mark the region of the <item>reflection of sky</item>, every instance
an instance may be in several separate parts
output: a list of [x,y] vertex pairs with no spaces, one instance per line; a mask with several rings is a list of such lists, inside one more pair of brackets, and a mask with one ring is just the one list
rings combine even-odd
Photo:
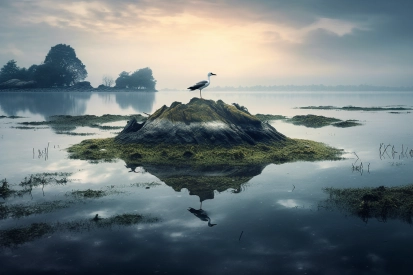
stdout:
[[[309,96],[285,95],[281,97],[266,94],[255,97],[246,95],[209,93],[209,97],[218,96],[228,103],[237,102],[248,107],[251,112],[282,114],[284,109],[293,114],[312,113],[341,118],[355,118],[363,121],[364,125],[345,129],[330,127],[313,129],[277,121],[271,123],[276,129],[290,137],[311,139],[344,149],[348,158],[340,161],[298,162],[279,165],[268,165],[261,174],[251,179],[238,194],[227,191],[215,194],[215,199],[203,201],[202,207],[217,226],[210,227],[188,211],[188,206],[199,210],[200,204],[198,196],[190,196],[186,189],[177,192],[150,173],[131,173],[120,160],[113,163],[92,164],[79,160],[70,160],[63,149],[84,139],[114,135],[109,132],[90,137],[56,135],[51,129],[25,130],[9,128],[19,121],[31,121],[34,117],[16,120],[0,119],[0,179],[5,178],[15,186],[27,175],[43,172],[73,172],[72,181],[62,186],[50,185],[32,190],[33,200],[27,194],[22,198],[8,198],[8,203],[32,203],[40,201],[73,200],[67,194],[73,190],[105,190],[112,185],[117,192],[102,198],[79,201],[64,209],[20,219],[0,220],[1,229],[29,225],[34,222],[66,222],[91,218],[97,213],[102,217],[125,213],[138,213],[160,218],[158,223],[133,225],[128,227],[116,226],[109,229],[94,229],[77,232],[67,230],[48,235],[13,249],[0,249],[0,261],[5,274],[14,271],[34,273],[66,271],[70,273],[88,272],[113,273],[140,273],[259,274],[335,274],[371,274],[408,273],[409,252],[413,242],[413,234],[408,224],[391,220],[384,224],[372,219],[366,224],[359,219],[337,211],[326,211],[316,206],[328,196],[321,189],[325,187],[340,187],[391,186],[411,183],[413,158],[380,159],[378,150],[381,142],[413,147],[409,124],[412,114],[404,114],[303,110],[291,109],[299,105],[316,105],[316,100]],[[132,104],[124,110],[120,108],[113,95],[102,96],[93,94],[85,105],[85,110],[98,114],[106,109],[122,112],[136,111]],[[346,100],[354,105],[382,106],[386,103],[412,105],[412,100],[404,95],[390,99],[386,96],[367,97],[364,101],[352,94]],[[157,93],[153,105],[154,110],[164,104],[170,106],[171,100],[188,101],[187,94],[173,93]],[[344,97],[330,95],[316,98],[323,105],[345,105]],[[354,151],[364,163],[370,163],[370,173],[353,172],[351,168],[356,159]],[[44,148],[49,143],[49,159],[33,158],[31,150]],[[146,189],[144,184],[153,182],[160,184]]]

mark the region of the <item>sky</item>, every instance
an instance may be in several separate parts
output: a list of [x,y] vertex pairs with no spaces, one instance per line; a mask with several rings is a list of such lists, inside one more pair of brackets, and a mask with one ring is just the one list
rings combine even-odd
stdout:
[[141,68],[150,67],[157,82],[156,88],[185,89],[198,81],[206,79],[208,71],[218,75],[211,80],[211,86],[296,85],[354,85],[413,86],[413,0],[243,0],[117,0],[87,1],[52,0],[0,0],[0,67],[13,58],[18,66],[27,68],[33,64],[41,64],[51,47],[61,43],[69,45],[75,49],[77,56],[86,66],[88,73],[87,80],[95,87],[101,84],[104,76],[115,78],[123,71],[132,72]]

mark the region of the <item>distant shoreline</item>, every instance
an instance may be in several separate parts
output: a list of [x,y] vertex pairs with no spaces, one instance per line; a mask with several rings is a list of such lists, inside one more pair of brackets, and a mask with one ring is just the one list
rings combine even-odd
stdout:
[[[396,91],[413,92],[413,87],[395,87],[383,86],[361,85],[339,85],[335,86],[315,85],[291,85],[269,86],[253,86],[237,87],[227,86],[223,87],[219,86],[213,87],[208,87],[207,91],[214,92],[218,92],[222,91],[229,92],[233,91],[236,92],[243,91],[282,92],[290,91],[299,92],[311,92],[315,91],[322,92],[322,91],[329,92],[359,92],[363,91],[376,92],[394,92]],[[186,89],[173,89],[165,88],[158,91],[182,91]]]
[[117,88],[102,89],[100,88],[84,88],[64,87],[57,87],[53,88],[18,88],[0,89],[0,93],[5,92],[19,93],[20,92],[52,92],[56,93],[65,92],[80,92],[84,93],[95,92],[115,92],[115,93],[119,92],[140,93],[145,93],[158,92],[158,90],[145,90],[122,88],[117,89]]

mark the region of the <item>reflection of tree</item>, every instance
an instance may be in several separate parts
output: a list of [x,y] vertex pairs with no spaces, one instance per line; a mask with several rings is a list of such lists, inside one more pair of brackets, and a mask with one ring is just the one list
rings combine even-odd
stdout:
[[[202,166],[194,167],[190,166],[184,167],[169,166],[163,165],[143,165],[143,170],[157,177],[178,192],[182,189],[185,188],[189,190],[190,195],[195,195],[199,197],[201,202],[208,199],[214,199],[214,190],[221,192],[230,189],[241,190],[241,185],[247,182],[254,177],[260,174],[266,165],[236,166]],[[133,165],[128,164],[127,167],[133,170]],[[136,169],[138,165],[134,165]]]
[[[155,100],[155,93],[153,92],[139,92],[135,93],[127,92],[117,92],[116,94],[115,92],[116,100],[116,101],[122,109],[126,109],[130,107],[131,107],[138,112],[144,112],[148,113],[152,112],[153,105]],[[99,94],[99,96],[104,96],[103,92],[102,94]]]
[[0,106],[5,113],[10,116],[15,115],[19,112],[28,112],[42,115],[46,118],[53,115],[58,115],[62,114],[65,115],[84,114],[86,109],[86,101],[90,99],[91,93],[78,93],[56,92],[37,92],[35,93],[0,93]]

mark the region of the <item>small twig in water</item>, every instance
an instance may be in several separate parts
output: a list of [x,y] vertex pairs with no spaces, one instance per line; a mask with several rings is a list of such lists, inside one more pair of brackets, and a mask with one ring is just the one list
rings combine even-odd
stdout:
[[243,231],[242,231],[239,237],[239,241],[240,241],[243,234]]

